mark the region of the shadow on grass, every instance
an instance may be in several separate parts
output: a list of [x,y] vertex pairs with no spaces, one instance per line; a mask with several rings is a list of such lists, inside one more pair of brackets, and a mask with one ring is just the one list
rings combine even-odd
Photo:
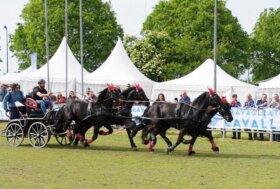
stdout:
[[[202,157],[206,158],[227,159],[263,159],[280,160],[280,156],[276,155],[263,154],[259,155],[242,154],[226,153],[221,152],[219,153],[215,153],[209,150],[210,151],[201,151],[197,150],[195,155],[193,156],[188,156],[187,152],[183,150],[177,150],[168,155],[170,156],[179,157],[191,157],[195,158],[196,157],[200,158]],[[96,146],[94,144],[89,147],[84,147],[80,145],[76,146],[70,145],[71,146],[66,146],[55,144],[49,144],[44,148],[53,149],[63,149],[79,151],[89,150],[96,151],[120,152],[124,152],[125,153],[129,152],[134,153],[138,153],[145,154],[149,153],[146,148],[141,147],[136,151],[132,150],[130,147],[116,146],[105,146],[107,145],[99,146],[100,145]],[[160,148],[155,150],[154,154],[159,155],[164,155],[168,156],[165,152],[164,149]],[[33,148],[28,144],[24,144],[20,146],[26,148],[24,147]]]

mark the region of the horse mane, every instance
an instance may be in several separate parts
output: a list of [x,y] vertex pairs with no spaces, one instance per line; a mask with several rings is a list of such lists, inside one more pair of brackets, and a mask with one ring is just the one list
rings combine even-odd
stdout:
[[132,90],[136,90],[136,88],[135,87],[131,87],[129,88],[128,88],[123,91],[122,91],[121,95],[127,98],[129,94]]
[[203,103],[205,100],[209,101],[209,97],[208,99],[209,95],[209,93],[208,92],[204,92],[196,98],[191,104],[194,106],[196,105],[200,105],[202,101]]
[[108,91],[108,88],[107,88],[103,89],[103,90],[99,92],[99,94],[97,98],[98,103],[99,102],[105,99]]

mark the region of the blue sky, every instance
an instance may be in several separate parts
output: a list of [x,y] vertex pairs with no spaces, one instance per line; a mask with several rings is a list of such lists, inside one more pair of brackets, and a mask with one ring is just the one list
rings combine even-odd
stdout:
[[[135,35],[139,35],[142,25],[145,20],[146,16],[152,12],[153,8],[160,0],[110,0],[113,10],[116,12],[118,22],[123,28],[126,34]],[[233,15],[237,17],[241,25],[248,34],[252,32],[255,24],[261,11],[262,11],[266,8],[280,8],[280,0],[227,0],[227,7],[231,10]],[[0,48],[1,46],[0,54],[0,58],[4,61],[0,65],[0,75],[6,72],[6,35],[4,25],[8,26],[9,33],[13,33],[16,27],[16,23],[20,21],[19,15],[25,4],[28,3],[28,0],[0,0],[1,5],[0,8]],[[9,71],[16,71],[18,67],[16,59],[11,57],[13,53],[9,52]],[[109,0],[103,0],[108,2]]]

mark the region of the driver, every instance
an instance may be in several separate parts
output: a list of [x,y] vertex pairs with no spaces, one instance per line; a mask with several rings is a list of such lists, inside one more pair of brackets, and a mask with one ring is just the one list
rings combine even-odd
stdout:
[[45,88],[45,83],[46,83],[44,79],[40,79],[38,82],[38,86],[33,89],[33,97],[40,106],[40,107],[44,114],[47,112],[47,108],[50,108],[51,110],[51,105],[52,105],[49,99],[52,95],[52,93],[47,91]]

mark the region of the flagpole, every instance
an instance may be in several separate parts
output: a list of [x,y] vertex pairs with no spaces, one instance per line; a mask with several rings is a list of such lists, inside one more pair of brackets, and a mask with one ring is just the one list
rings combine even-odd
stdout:
[[217,63],[217,0],[213,0],[215,1],[214,14],[214,89],[216,92],[217,88],[217,75],[216,71]]
[[49,52],[48,37],[48,2],[49,1],[45,0],[45,31],[46,39],[45,43],[46,47],[46,53],[47,69],[47,75],[48,91],[50,91],[50,80],[49,65]]
[[82,98],[84,95],[84,76],[83,69],[84,65],[83,60],[83,27],[82,12],[82,0],[80,0],[80,53],[81,69],[81,80],[82,84],[81,88],[82,92]]
[[66,57],[66,86],[65,95],[67,98],[68,94],[68,48],[67,50],[68,46],[68,0],[65,0],[65,33],[66,45],[65,43],[66,47],[65,46],[66,50],[65,55]]

